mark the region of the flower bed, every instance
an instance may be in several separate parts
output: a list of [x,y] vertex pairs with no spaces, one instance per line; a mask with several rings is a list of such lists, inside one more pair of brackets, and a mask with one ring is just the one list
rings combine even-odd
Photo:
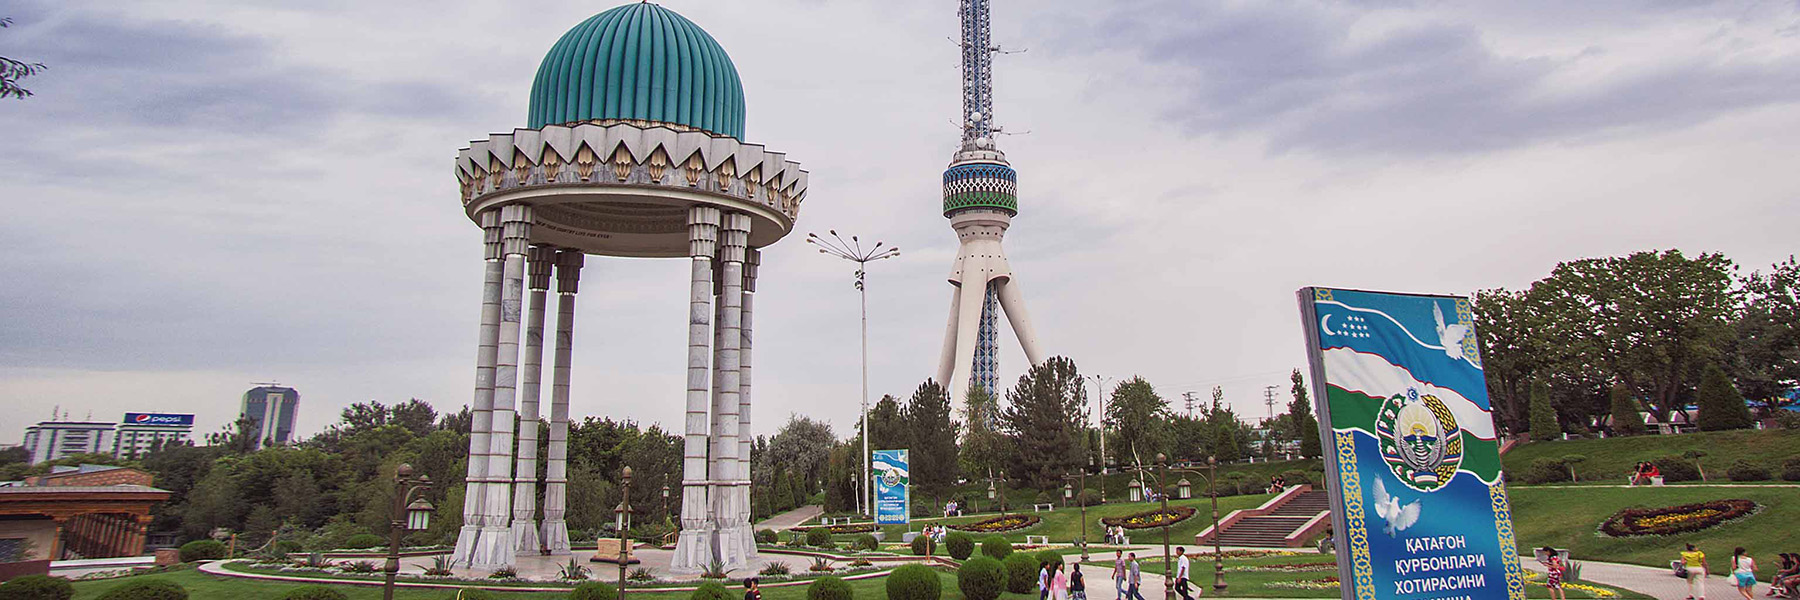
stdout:
[[1274,581],[1263,584],[1269,588],[1303,590],[1334,590],[1339,588],[1339,579],[1335,576],[1329,576],[1324,578],[1288,581]]
[[961,531],[984,533],[990,533],[1010,531],[1026,528],[1038,524],[1041,518],[1031,515],[1002,515],[970,523],[948,525],[949,528]]
[[[833,534],[847,534],[872,533],[876,531],[875,525],[871,524],[859,524],[855,525],[834,525],[823,528]],[[797,527],[791,529],[803,533],[811,530],[821,528],[818,526],[811,527]]]
[[1284,572],[1288,573],[1307,572],[1336,571],[1338,567],[1336,562],[1313,562],[1307,563],[1233,566],[1224,568],[1228,572]]
[[1628,508],[1616,513],[1600,525],[1599,531],[1611,537],[1623,537],[1682,534],[1701,530],[1752,514],[1759,508],[1754,502],[1744,499],[1725,499],[1654,509]]
[[1142,529],[1157,528],[1177,523],[1192,517],[1197,511],[1192,507],[1177,506],[1166,509],[1159,509],[1118,517],[1110,517],[1101,519],[1102,523],[1108,526],[1121,526],[1127,529]]

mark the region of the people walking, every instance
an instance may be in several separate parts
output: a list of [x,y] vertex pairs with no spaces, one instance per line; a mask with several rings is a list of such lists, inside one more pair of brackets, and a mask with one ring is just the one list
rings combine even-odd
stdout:
[[1137,556],[1134,552],[1129,554],[1128,579],[1127,593],[1126,598],[1129,600],[1145,600],[1140,591],[1141,585],[1141,567]]
[[1184,600],[1192,600],[1188,590],[1189,585],[1190,565],[1190,561],[1186,554],[1184,547],[1177,547],[1176,551],[1177,553],[1176,575],[1174,583],[1177,594]]
[[1069,600],[1086,600],[1086,594],[1085,581],[1080,569],[1080,562],[1073,562],[1069,568],[1068,584]]
[[1543,561],[1547,574],[1545,584],[1552,598],[1556,600],[1566,600],[1566,593],[1563,588],[1563,581],[1567,567],[1562,560],[1559,552],[1554,547],[1546,546],[1540,550],[1546,555]]
[[1115,558],[1111,575],[1115,585],[1116,594],[1115,598],[1118,600],[1125,600],[1127,596],[1126,594],[1128,571],[1127,562],[1124,556],[1123,550],[1115,550]]
[[1040,566],[1040,571],[1038,575],[1038,584],[1040,595],[1040,600],[1048,600],[1050,592],[1050,563],[1046,562],[1042,562]]
[[1050,578],[1051,596],[1052,600],[1069,600],[1069,581],[1062,562],[1051,562],[1049,568]]
[[1705,583],[1708,572],[1708,567],[1705,554],[1696,548],[1695,544],[1687,543],[1685,551],[1681,552],[1681,558],[1686,575],[1689,591],[1686,600],[1705,600]]
[[1745,600],[1753,600],[1753,591],[1756,584],[1755,571],[1755,562],[1743,547],[1738,547],[1734,549],[1733,562],[1733,573],[1734,584]]

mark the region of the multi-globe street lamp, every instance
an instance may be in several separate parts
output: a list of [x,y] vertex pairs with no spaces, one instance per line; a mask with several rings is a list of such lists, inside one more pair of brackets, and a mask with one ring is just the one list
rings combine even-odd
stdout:
[[854,286],[859,293],[861,304],[861,335],[862,389],[861,396],[862,450],[860,462],[863,466],[862,482],[863,490],[859,497],[859,503],[866,501],[866,514],[873,515],[875,507],[872,464],[870,460],[868,416],[869,407],[868,394],[868,328],[866,290],[866,269],[869,262],[898,256],[900,252],[897,247],[885,247],[883,242],[877,241],[874,246],[866,249],[861,245],[858,237],[853,235],[847,241],[833,230],[828,230],[829,239],[809,232],[806,242],[819,247],[819,252],[857,263]]
[[423,474],[413,478],[414,468],[408,464],[403,463],[397,466],[395,474],[395,488],[391,510],[389,549],[384,569],[383,600],[393,600],[396,575],[399,570],[399,551],[403,532],[428,529],[430,516],[434,508],[422,495],[432,487],[429,477]]
[[[1081,526],[1080,537],[1078,541],[1081,549],[1081,560],[1085,562],[1089,559],[1087,534],[1086,503],[1080,498],[1080,493],[1085,493],[1087,489],[1085,481],[1088,469],[1079,469],[1077,475],[1064,475],[1062,479],[1069,480],[1073,479],[1078,481],[1079,492],[1072,490],[1067,482],[1064,488],[1065,500],[1072,499],[1078,507]],[[1092,468],[1093,462],[1091,457],[1087,465]]]
[[1155,456],[1156,466],[1154,470],[1141,466],[1131,469],[1141,474],[1148,474],[1155,478],[1155,492],[1160,498],[1162,519],[1163,549],[1165,577],[1169,584],[1165,586],[1165,598],[1172,599],[1175,594],[1173,581],[1175,572],[1171,561],[1169,532],[1171,523],[1166,520],[1169,514],[1168,503],[1167,476],[1170,470],[1202,477],[1207,480],[1211,496],[1215,571],[1213,590],[1222,593],[1228,588],[1224,575],[1222,548],[1217,529],[1219,521],[1218,498],[1216,491],[1216,458],[1209,457],[1208,462],[1210,474],[1194,469],[1178,467],[1170,468],[1165,454],[1159,453]]

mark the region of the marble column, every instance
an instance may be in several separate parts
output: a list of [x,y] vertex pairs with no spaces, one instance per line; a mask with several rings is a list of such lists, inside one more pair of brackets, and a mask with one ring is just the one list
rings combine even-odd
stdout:
[[730,568],[740,568],[747,564],[746,534],[748,529],[746,502],[739,466],[740,403],[743,278],[751,217],[741,213],[727,213],[723,218],[719,251],[721,280],[719,284],[719,320],[716,324],[719,343],[715,401],[713,409],[716,425],[712,448],[712,516],[716,524],[718,552],[723,563]]
[[556,252],[554,248],[539,245],[531,248],[528,255],[528,275],[529,305],[526,319],[520,390],[518,442],[514,467],[511,529],[516,555],[538,555],[542,549],[536,518],[538,484],[537,467],[541,380],[546,297]]
[[513,446],[516,421],[515,404],[517,396],[518,370],[527,258],[533,208],[523,205],[510,205],[501,208],[503,281],[492,412],[487,459],[489,463],[483,509],[483,534],[473,556],[473,565],[489,567],[509,566],[514,563],[515,551],[510,523]]
[[573,323],[576,297],[585,256],[580,250],[560,250],[555,257],[558,303],[555,341],[550,426],[546,455],[546,468],[541,539],[545,550],[554,555],[570,555],[570,541],[565,520],[567,473],[566,462],[569,425],[569,390],[571,370]]
[[[741,304],[741,330],[740,355],[738,461],[743,504],[740,508],[743,512],[740,518],[747,524],[752,521],[753,513],[750,458],[753,441],[751,429],[752,347],[753,304],[757,272],[760,264],[760,249],[747,248],[743,279],[744,283]],[[745,539],[743,543],[748,558],[754,558],[758,555],[752,528],[747,526],[744,530]]]
[[473,565],[483,529],[483,510],[487,487],[489,435],[492,420],[493,386],[501,307],[503,268],[501,257],[502,234],[499,210],[488,210],[478,216],[483,231],[485,264],[478,341],[476,380],[471,409],[470,443],[468,455],[462,524],[452,558],[456,564]]
[[689,336],[682,491],[681,528],[675,554],[671,560],[671,570],[680,573],[696,573],[712,562],[721,558],[715,552],[713,522],[709,517],[708,429],[709,374],[712,334],[712,264],[719,238],[720,211],[716,208],[696,206],[689,209],[688,222],[691,266]]

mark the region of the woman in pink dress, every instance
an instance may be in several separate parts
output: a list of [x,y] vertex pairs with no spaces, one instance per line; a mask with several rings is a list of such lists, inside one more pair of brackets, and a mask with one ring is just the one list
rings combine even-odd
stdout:
[[1054,600],[1069,600],[1068,591],[1068,577],[1064,570],[1062,561],[1051,563],[1051,571],[1050,575],[1051,583],[1051,598]]

